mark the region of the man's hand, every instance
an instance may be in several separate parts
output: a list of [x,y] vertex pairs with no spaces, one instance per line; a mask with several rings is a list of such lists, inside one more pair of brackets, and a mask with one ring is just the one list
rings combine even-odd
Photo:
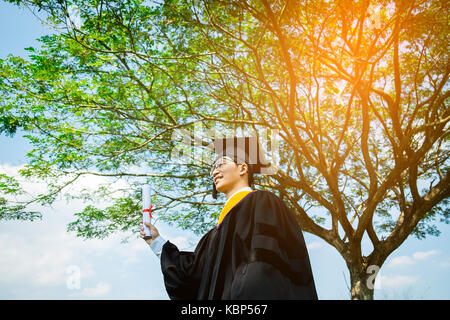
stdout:
[[[144,240],[150,245],[159,235],[159,233],[156,227],[153,225],[149,223],[145,223],[146,226],[150,228],[151,232],[151,238]],[[140,231],[140,237],[143,238],[145,237],[144,227],[143,224],[142,226],[143,222],[142,220],[140,223],[141,224]]]

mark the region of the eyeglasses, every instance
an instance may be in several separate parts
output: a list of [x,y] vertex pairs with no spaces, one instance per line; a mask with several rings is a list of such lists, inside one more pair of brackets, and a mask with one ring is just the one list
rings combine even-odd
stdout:
[[218,159],[217,159],[212,166],[210,173],[211,177],[212,176],[214,171],[218,168],[222,167],[222,165],[229,163],[236,163],[229,157],[223,157]]

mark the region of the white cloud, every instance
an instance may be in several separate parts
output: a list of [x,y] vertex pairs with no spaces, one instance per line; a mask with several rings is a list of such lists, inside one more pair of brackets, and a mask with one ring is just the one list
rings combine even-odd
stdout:
[[449,268],[450,266],[450,260],[445,260],[447,261],[442,261],[439,265],[441,266],[439,267],[445,268]]
[[418,281],[420,277],[418,276],[405,276],[400,275],[396,276],[381,276],[377,277],[376,282],[376,283],[379,287],[380,288],[387,288],[385,287],[393,288],[405,286],[414,284]]
[[317,241],[313,241],[315,242],[312,242],[308,244],[307,245],[307,249],[310,250],[323,247],[323,246],[322,242]]
[[[33,210],[43,210],[43,221],[21,222],[8,221],[0,224],[0,285],[17,285],[30,291],[53,287],[58,287],[71,293],[67,285],[67,281],[70,276],[68,272],[72,266],[79,267],[81,278],[81,286],[76,294],[87,297],[105,295],[110,291],[111,285],[102,282],[93,288],[84,288],[87,280],[101,275],[101,271],[95,270],[92,264],[99,257],[113,260],[126,265],[137,264],[145,255],[145,251],[151,255],[151,251],[142,239],[135,239],[126,244],[120,243],[126,234],[117,234],[105,239],[94,239],[84,240],[66,232],[66,224],[73,219],[72,212],[81,211],[85,205],[81,200],[73,200],[67,203],[65,199],[57,199],[51,207],[42,208],[37,205],[29,206]],[[46,188],[45,183],[33,183],[22,178],[18,172],[24,165],[13,166],[6,164],[0,164],[0,172],[15,177],[20,181],[24,189],[29,193],[28,197],[44,192]],[[70,188],[72,192],[78,192],[84,188],[95,189],[100,185],[108,182],[108,178],[96,176],[86,176]],[[188,242],[186,238],[179,237],[174,240],[183,248],[187,246]],[[128,187],[124,181],[119,180],[116,184],[111,184],[111,189]]]
[[[140,239],[121,245],[119,235],[112,237],[107,240],[84,240],[76,238],[65,232],[44,234],[40,231],[31,236],[25,237],[2,231],[0,237],[0,287],[12,285],[22,288],[28,288],[28,292],[39,295],[50,288],[56,288],[60,289],[64,298],[64,293],[73,298],[107,297],[113,286],[100,278],[104,277],[100,268],[103,266],[96,262],[97,258],[103,259],[109,259],[126,265],[139,263],[147,250],[148,255],[152,254],[145,242]],[[74,270],[79,273],[79,285],[71,288],[71,279],[75,275]],[[89,287],[89,283],[98,279],[96,287]]]
[[414,264],[414,260],[408,256],[401,256],[393,258],[389,264],[390,267],[397,267],[401,266],[410,265]]
[[[130,235],[129,232],[116,234],[105,239],[96,239],[84,240],[66,232],[67,224],[75,220],[73,213],[81,211],[86,205],[81,199],[67,201],[63,196],[56,199],[52,206],[43,207],[37,204],[30,205],[28,209],[42,212],[44,218],[32,222],[4,221],[0,223],[0,296],[14,299],[19,298],[43,299],[51,298],[62,299],[100,297],[105,299],[115,295],[123,297],[134,296],[136,281],[130,284],[134,289],[128,293],[124,290],[116,289],[125,287],[122,281],[118,281],[118,274],[123,279],[136,279],[136,272],[142,272],[142,263],[155,272],[143,274],[144,279],[155,285],[156,299],[167,298],[158,260],[144,241],[137,237],[124,244],[121,240]],[[28,200],[48,189],[44,182],[34,182],[19,175],[19,170],[23,169],[25,165],[0,164],[0,172],[16,178],[27,193],[13,200]],[[125,179],[113,180],[105,177],[89,175],[85,176],[67,190],[75,194],[84,189],[95,190],[105,182],[109,190],[126,189],[128,185]],[[192,249],[191,236],[181,236],[188,232],[178,231],[175,239],[167,238],[177,244],[181,250]],[[103,200],[94,204],[100,208],[110,204]],[[148,291],[139,292],[135,294],[148,298]],[[112,294],[112,287],[116,288]]]
[[430,251],[421,252],[419,251],[412,254],[412,257],[408,256],[401,256],[393,258],[389,264],[390,267],[399,267],[404,266],[413,265],[420,261],[425,261],[439,252],[438,250],[428,250]]
[[65,285],[67,276],[66,272],[69,265],[79,265],[83,277],[91,277],[95,274],[92,267],[83,257],[80,249],[82,245],[77,239],[71,237],[65,233],[43,235],[39,234],[27,237],[22,237],[9,233],[5,233],[0,235],[0,270],[0,283],[26,283],[38,286],[54,286]]
[[190,238],[180,236],[179,237],[171,238],[170,241],[171,242],[177,246],[179,250],[188,250],[192,249],[192,244],[189,239]]
[[3,172],[8,175],[17,175],[19,170],[25,168],[25,164],[24,164],[13,166],[7,163],[3,164],[0,164],[0,168],[1,172]]
[[[63,189],[63,193],[74,195],[80,194],[84,190],[90,191],[92,192],[99,189],[100,186],[107,186],[109,190],[114,191],[115,196],[120,196],[124,193],[120,190],[125,190],[130,187],[125,179],[118,179],[95,175],[83,175],[74,182]],[[48,188],[46,183],[34,178],[25,178],[20,175],[19,171],[25,168],[25,164],[13,166],[6,164],[0,164],[0,173],[4,173],[15,178],[26,193],[22,195],[10,198],[18,201],[29,200],[38,195],[48,192]],[[56,201],[55,205],[57,209],[62,206],[67,207],[66,201],[60,199]],[[96,206],[104,206],[108,204],[104,202],[98,202]],[[74,212],[73,207],[70,211]],[[83,202],[77,201],[81,204]]]
[[437,254],[439,252],[436,250],[429,250],[431,251],[421,252],[416,252],[413,254],[413,258],[416,260],[425,260],[432,256]]
[[141,261],[140,258],[143,254],[148,253],[151,251],[151,250],[145,242],[141,239],[137,239],[132,242],[128,243],[128,245],[127,246],[121,245],[119,250],[121,255],[123,255],[124,259],[122,261],[124,265],[128,265],[135,264]]
[[22,188],[27,193],[19,196],[10,196],[6,195],[7,199],[15,200],[19,201],[30,200],[32,196],[36,196],[37,195],[48,191],[46,184],[40,182],[36,182],[29,178],[25,178],[20,175],[19,171],[25,168],[25,164],[18,165],[16,166],[12,166],[8,164],[0,164],[0,173],[3,173],[14,178],[19,182]]
[[99,282],[96,287],[90,288],[85,288],[81,291],[82,292],[77,294],[73,294],[74,297],[78,296],[83,297],[92,297],[96,298],[107,295],[110,291],[111,289],[111,285],[106,283]]

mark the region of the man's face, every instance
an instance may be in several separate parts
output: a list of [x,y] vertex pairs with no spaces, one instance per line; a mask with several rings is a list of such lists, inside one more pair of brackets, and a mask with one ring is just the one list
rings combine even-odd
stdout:
[[246,166],[245,164],[241,165],[236,164],[231,158],[225,156],[217,160],[213,166],[212,170],[212,174],[215,185],[218,192],[226,193],[229,190],[236,184],[240,182],[243,178],[244,174],[241,173],[246,169],[241,166]]

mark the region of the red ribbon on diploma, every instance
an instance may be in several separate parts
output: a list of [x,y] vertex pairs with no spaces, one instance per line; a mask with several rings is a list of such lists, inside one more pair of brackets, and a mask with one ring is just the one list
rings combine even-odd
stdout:
[[154,205],[152,204],[149,209],[144,209],[143,212],[149,212],[150,218],[152,218],[152,216],[151,209],[152,209]]

